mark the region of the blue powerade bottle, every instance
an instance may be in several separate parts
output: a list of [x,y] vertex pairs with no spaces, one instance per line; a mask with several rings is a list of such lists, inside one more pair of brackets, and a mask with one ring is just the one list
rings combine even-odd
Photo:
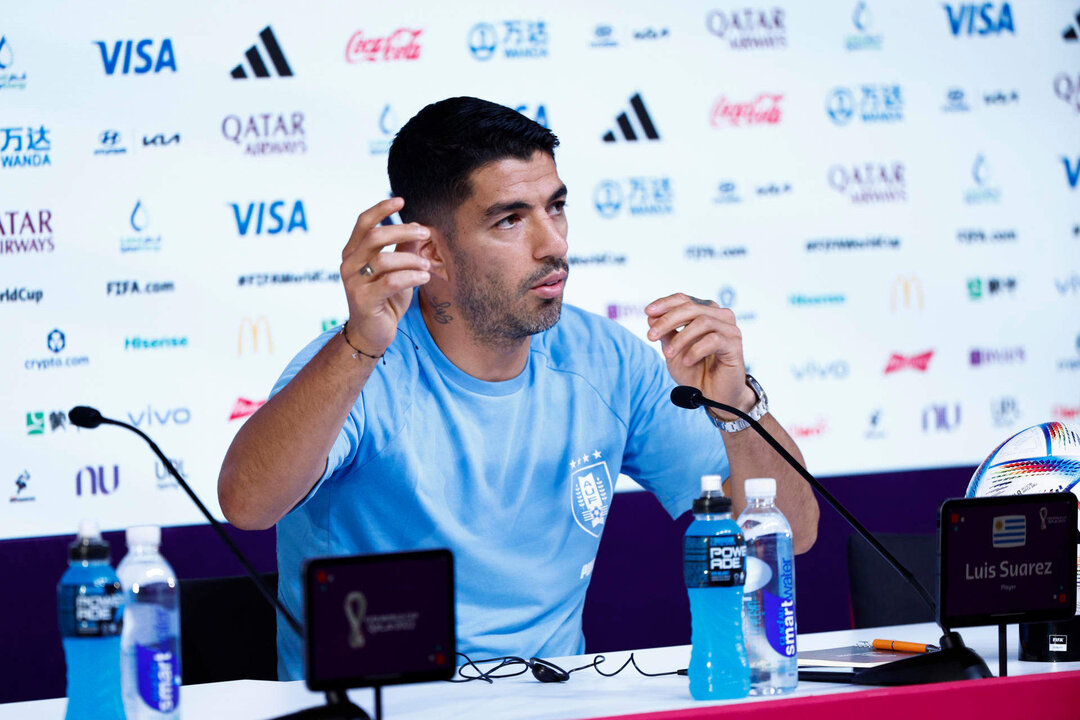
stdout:
[[125,720],[121,696],[120,667],[120,639],[124,609],[124,597],[117,575],[109,564],[110,547],[102,538],[96,523],[84,521],[80,525],[78,537],[70,546],[69,565],[58,584],[58,607],[59,621],[67,668],[67,707],[65,720]]
[[706,475],[701,478],[702,494],[693,504],[694,520],[686,531],[684,542],[684,577],[689,596],[692,624],[692,651],[688,674],[691,696],[696,700],[732,699],[746,696],[750,689],[750,675],[743,635],[742,612],[746,546],[742,535],[731,514],[731,500],[723,495],[721,489],[722,478],[717,475]]

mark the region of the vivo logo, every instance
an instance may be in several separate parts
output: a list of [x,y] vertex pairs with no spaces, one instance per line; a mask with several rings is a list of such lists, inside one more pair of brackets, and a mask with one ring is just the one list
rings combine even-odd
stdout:
[[182,425],[190,422],[190,410],[184,407],[169,409],[162,412],[147,406],[146,410],[136,413],[128,412],[130,423],[140,428],[144,423],[148,426],[169,424]]
[[[133,40],[119,40],[114,43],[110,53],[104,41],[96,41],[100,51],[105,73],[113,76],[122,57],[121,74],[135,73],[140,74],[152,72],[156,74],[167,68],[173,72],[177,70],[171,39],[166,38],[162,42],[156,54],[156,62],[153,56],[154,40],[149,39]],[[137,65],[132,65],[133,49]]]
[[796,380],[813,379],[833,379],[837,380],[847,378],[850,373],[850,366],[846,361],[837,360],[827,364],[821,364],[811,361],[800,366],[792,366],[792,372]]
[[265,234],[290,233],[296,229],[308,230],[303,204],[300,200],[294,201],[287,225],[280,211],[286,206],[286,201],[279,200],[269,202],[249,203],[246,207],[242,218],[240,206],[236,204],[230,204],[236,221],[238,232],[241,236],[247,235],[253,220],[255,221],[254,234],[258,235],[264,233],[264,221],[266,221]]
[[105,466],[86,466],[78,471],[76,475],[76,496],[82,496],[85,490],[88,495],[109,495],[117,490],[119,483],[119,465],[113,465],[111,480],[108,476]]

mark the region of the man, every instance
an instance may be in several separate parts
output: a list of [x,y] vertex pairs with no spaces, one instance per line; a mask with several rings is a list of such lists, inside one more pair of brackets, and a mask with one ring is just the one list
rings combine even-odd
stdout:
[[[697,386],[709,397],[760,413],[763,401],[746,376],[740,335],[730,311],[677,293],[648,305],[649,339],[660,342],[667,370],[658,354],[616,324],[561,303],[568,272],[565,188],[554,166],[555,135],[515,111],[474,98],[453,98],[425,107],[399,131],[389,154],[392,197],[361,213],[342,254],[341,274],[348,304],[348,323],[318,338],[293,359],[263,407],[242,426],[224,460],[219,481],[219,502],[229,522],[246,529],[278,527],[279,596],[300,617],[300,565],[305,557],[449,547],[455,555],[459,649],[471,655],[568,655],[582,652],[581,612],[615,477],[623,471],[655,494],[674,517],[689,509],[704,473],[731,475],[727,486],[737,509],[745,504],[741,481],[756,474],[778,478],[778,503],[793,525],[797,551],[808,550],[816,535],[817,506],[809,487],[752,432],[718,431],[714,423],[736,420],[678,409],[667,401],[672,381]],[[279,676],[302,678],[301,642],[279,622]],[[760,420],[798,458],[798,448],[767,413]],[[380,224],[397,211],[405,224]]]

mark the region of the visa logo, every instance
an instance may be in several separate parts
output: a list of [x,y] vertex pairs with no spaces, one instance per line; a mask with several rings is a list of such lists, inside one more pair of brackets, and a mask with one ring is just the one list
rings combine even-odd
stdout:
[[251,228],[252,221],[255,220],[254,234],[259,235],[264,233],[264,220],[271,224],[267,224],[265,230],[266,234],[290,233],[296,229],[308,230],[303,203],[299,200],[295,201],[288,219],[287,227],[281,211],[286,205],[286,201],[279,200],[270,202],[248,203],[242,217],[240,206],[234,203],[230,205],[233,211],[238,231],[241,236],[246,236]]
[[[167,68],[173,72],[177,70],[175,57],[171,41],[166,37],[162,42],[157,52],[155,61],[153,50],[154,40],[150,39],[134,40],[119,40],[114,43],[110,53],[105,42],[97,41],[106,74],[111,76],[115,73],[122,58],[123,62],[119,69],[121,74],[137,73],[144,74],[149,72],[158,73]],[[136,65],[132,66],[133,52]]]
[[1075,166],[1071,164],[1069,158],[1063,156],[1062,161],[1064,165],[1068,182],[1071,188],[1075,189],[1080,179],[1080,157],[1078,157]]
[[954,36],[999,34],[1004,31],[1015,34],[1010,5],[1007,1],[1001,7],[994,18],[994,3],[945,5],[951,32]]

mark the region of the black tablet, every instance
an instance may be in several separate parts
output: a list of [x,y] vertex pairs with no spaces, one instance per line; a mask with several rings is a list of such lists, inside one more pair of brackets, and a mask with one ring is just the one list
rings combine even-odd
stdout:
[[1066,619],[1075,615],[1077,584],[1077,496],[1070,492],[946,500],[940,510],[940,591],[938,607],[939,623],[946,628]]
[[310,559],[304,563],[305,637],[305,675],[308,688],[317,691],[450,679],[455,671],[456,640],[454,602],[453,560],[450,550],[439,550]]

